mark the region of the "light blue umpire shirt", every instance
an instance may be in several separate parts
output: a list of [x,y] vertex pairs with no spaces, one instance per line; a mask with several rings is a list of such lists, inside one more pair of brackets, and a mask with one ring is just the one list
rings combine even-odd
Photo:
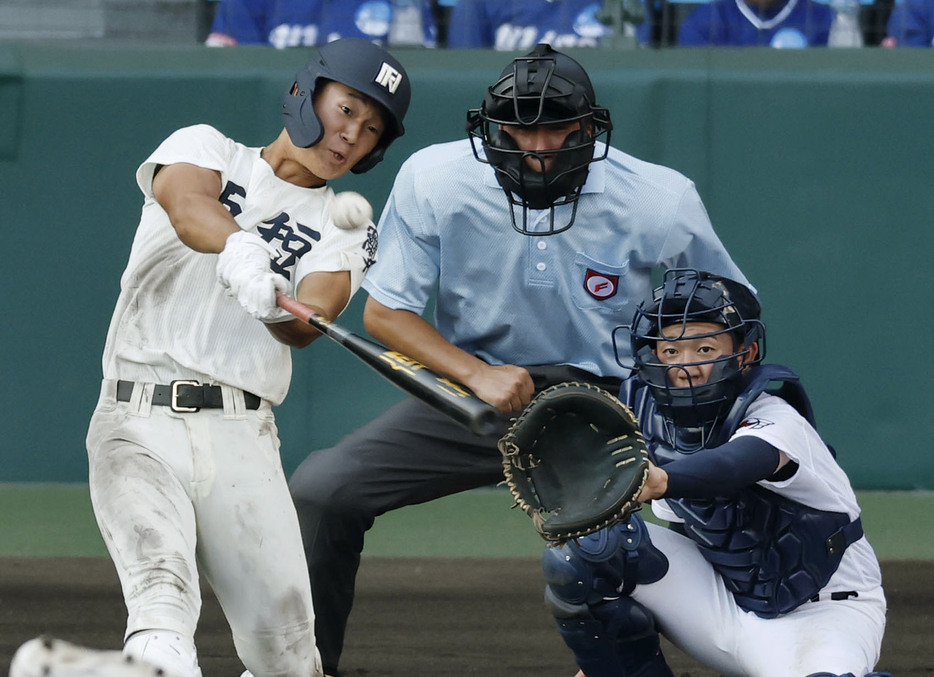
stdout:
[[[563,233],[542,237],[522,235],[512,228],[507,197],[497,181],[492,167],[475,159],[468,139],[430,146],[416,152],[400,168],[378,225],[379,237],[378,258],[362,285],[381,305],[422,315],[437,287],[433,324],[447,341],[491,364],[540,365],[571,365],[600,376],[626,377],[626,372],[616,362],[612,342],[613,328],[630,323],[637,304],[651,296],[653,268],[694,267],[749,284],[718,238],[693,183],[675,170],[639,160],[611,147],[607,159],[591,163],[573,227]],[[549,210],[530,211],[531,230],[548,228]],[[565,224],[571,207],[557,208],[556,225]],[[624,334],[623,351],[621,358],[628,360],[628,334]]]

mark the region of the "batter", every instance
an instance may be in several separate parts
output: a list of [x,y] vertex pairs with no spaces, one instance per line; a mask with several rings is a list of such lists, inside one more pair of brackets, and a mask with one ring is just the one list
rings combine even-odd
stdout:
[[96,518],[121,582],[128,613],[124,652],[178,677],[200,676],[194,637],[201,606],[199,572],[211,586],[225,612],[239,657],[255,677],[323,675],[313,630],[314,614],[298,524],[282,469],[273,407],[284,401],[291,378],[290,346],[305,347],[318,333],[275,307],[275,291],[285,291],[327,317],[336,317],[348,303],[375,258],[376,234],[372,220],[340,229],[331,217],[335,194],[326,183],[350,171],[363,172],[379,162],[390,143],[401,134],[411,92],[405,70],[391,55],[364,39],[346,39],[323,46],[299,74],[283,98],[284,130],[265,148],[246,147],[205,124],[180,129],[167,138],[140,167],[135,178],[146,199],[104,348],[102,392],[87,435],[91,497]]

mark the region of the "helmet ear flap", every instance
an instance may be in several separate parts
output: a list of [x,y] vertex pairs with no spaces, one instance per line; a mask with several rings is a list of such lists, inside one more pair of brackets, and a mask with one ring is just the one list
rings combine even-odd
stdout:
[[318,84],[316,79],[307,69],[298,73],[293,84],[285,94],[282,103],[282,112],[285,126],[292,141],[296,146],[306,148],[314,145],[320,141],[323,135],[323,127],[314,108],[314,97],[316,88]]

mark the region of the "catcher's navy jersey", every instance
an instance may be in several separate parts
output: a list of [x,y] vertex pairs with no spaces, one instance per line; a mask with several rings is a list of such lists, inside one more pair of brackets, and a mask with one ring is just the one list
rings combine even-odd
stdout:
[[742,0],[717,0],[708,4],[699,5],[685,19],[680,28],[678,42],[679,46],[756,46],[791,47],[826,46],[833,17],[833,12],[828,5],[810,0],[789,0],[784,4],[763,9],[751,7]]
[[[492,47],[498,50],[527,50],[544,41],[559,50],[576,47],[597,47],[604,36],[608,35],[609,29],[595,17],[603,2],[593,0],[458,0],[452,12],[448,34],[448,46],[454,48],[475,48]],[[648,35],[648,27],[644,22],[638,29],[639,40],[644,42]]]
[[887,46],[934,47],[934,0],[902,0],[895,4],[887,25]]
[[[343,37],[358,37],[381,43],[386,42],[390,29],[393,10],[391,0],[224,0],[218,4],[208,44],[214,45],[239,44],[268,44],[277,48],[282,48],[323,44]],[[420,4],[424,47],[434,47],[436,42],[436,30],[429,0],[415,0]]]
[[[408,159],[400,169],[380,221],[378,259],[362,284],[372,297],[387,307],[422,314],[437,286],[435,326],[446,340],[492,364],[543,365],[569,364],[599,376],[622,377],[622,369],[613,357],[612,332],[624,318],[631,318],[638,303],[652,292],[652,272],[659,267],[696,267],[748,283],[716,235],[693,182],[672,169],[645,162],[610,147],[607,159],[592,163],[579,202],[575,224],[565,232],[547,237],[532,237],[513,231],[506,194],[496,180],[493,168],[475,159],[469,139],[423,148]],[[549,210],[531,210],[530,228],[545,229],[548,223]],[[558,218],[566,218],[570,206],[558,207]],[[598,143],[594,154],[602,155],[604,146]]]

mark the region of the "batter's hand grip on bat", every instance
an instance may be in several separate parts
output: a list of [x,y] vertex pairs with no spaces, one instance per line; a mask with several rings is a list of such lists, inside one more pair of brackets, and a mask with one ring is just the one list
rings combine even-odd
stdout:
[[314,327],[351,352],[396,386],[431,406],[476,434],[486,436],[497,433],[501,426],[501,419],[497,410],[463,386],[437,374],[417,361],[339,326],[298,301],[277,291],[277,304],[285,310]]

